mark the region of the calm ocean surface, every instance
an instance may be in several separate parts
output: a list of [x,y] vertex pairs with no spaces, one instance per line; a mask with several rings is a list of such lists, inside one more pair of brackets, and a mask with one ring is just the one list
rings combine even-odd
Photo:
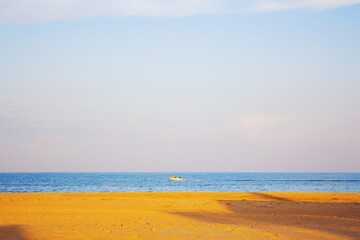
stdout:
[[[170,173],[0,173],[0,192],[147,192],[176,191],[193,191],[216,192],[351,192],[356,193],[360,192],[360,173],[185,173],[175,173]],[[168,180],[168,177],[174,175],[183,177],[187,180],[174,182]]]

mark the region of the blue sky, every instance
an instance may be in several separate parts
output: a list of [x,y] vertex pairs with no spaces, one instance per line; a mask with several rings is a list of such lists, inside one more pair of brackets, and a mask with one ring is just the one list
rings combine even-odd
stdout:
[[121,4],[109,0],[106,6],[98,1],[89,1],[86,6],[82,1],[26,1],[6,1],[0,1],[0,104],[0,171],[360,171],[360,6],[354,1],[193,1],[126,1]]

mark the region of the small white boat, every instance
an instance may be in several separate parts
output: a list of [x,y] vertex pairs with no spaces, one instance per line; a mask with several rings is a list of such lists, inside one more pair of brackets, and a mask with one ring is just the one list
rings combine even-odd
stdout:
[[174,177],[169,177],[169,180],[172,181],[181,181],[185,179],[181,177],[172,176]]

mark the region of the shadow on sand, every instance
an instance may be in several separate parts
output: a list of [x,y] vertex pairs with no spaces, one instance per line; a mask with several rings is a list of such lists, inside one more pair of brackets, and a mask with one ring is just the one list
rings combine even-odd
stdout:
[[229,200],[218,200],[218,203],[223,205],[231,211],[230,213],[219,213],[205,212],[201,213],[187,212],[176,212],[175,214],[192,218],[197,220],[211,223],[232,224],[240,226],[249,227],[257,226],[260,228],[275,229],[281,226],[286,226],[292,229],[296,228],[326,232],[331,234],[335,234],[353,239],[360,239],[360,203],[354,203],[317,202],[298,202],[264,193],[250,193],[270,200],[270,201]]
[[31,239],[27,236],[25,227],[21,225],[8,225],[6,226],[0,226],[0,239],[9,240],[29,240]]

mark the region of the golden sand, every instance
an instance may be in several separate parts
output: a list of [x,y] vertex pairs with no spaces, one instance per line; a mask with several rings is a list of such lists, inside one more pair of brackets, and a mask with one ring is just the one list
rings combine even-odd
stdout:
[[199,239],[330,239],[360,239],[360,193],[191,193],[187,192],[175,193],[157,193],[0,193],[0,239],[17,239],[21,240],[40,239],[178,239],[186,240]]

